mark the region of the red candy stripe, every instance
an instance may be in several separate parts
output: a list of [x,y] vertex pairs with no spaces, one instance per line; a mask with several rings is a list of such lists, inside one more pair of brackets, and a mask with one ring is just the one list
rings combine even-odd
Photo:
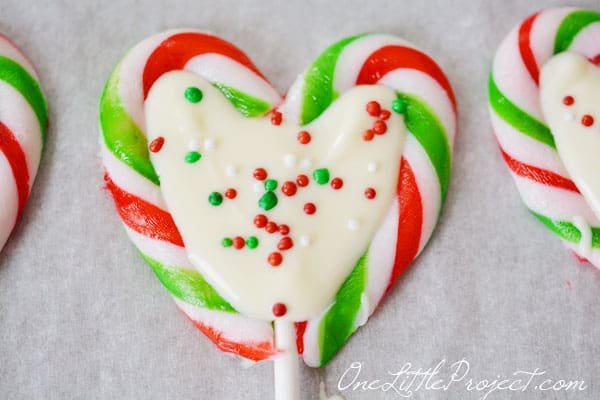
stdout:
[[22,212],[29,194],[29,172],[25,153],[9,128],[0,121],[0,150],[6,157],[11,168],[17,188],[18,198],[18,216],[20,216]]

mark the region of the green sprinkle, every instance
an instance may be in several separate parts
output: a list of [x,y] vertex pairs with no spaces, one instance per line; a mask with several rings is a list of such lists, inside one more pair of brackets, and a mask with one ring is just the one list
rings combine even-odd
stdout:
[[190,163],[191,164],[196,162],[201,159],[202,155],[199,152],[195,151],[190,151],[186,153],[185,158],[186,163]]
[[202,92],[199,88],[195,87],[188,87],[185,91],[185,97],[189,102],[193,103],[197,103],[201,101],[203,97],[203,93]]
[[258,245],[259,244],[259,240],[254,236],[251,236],[246,239],[246,243],[247,247],[251,249],[255,249]]
[[327,184],[329,182],[330,176],[329,170],[326,168],[322,168],[315,170],[313,173],[313,177],[316,182],[321,185]]
[[278,183],[276,180],[272,179],[267,179],[264,184],[265,190],[272,191],[276,189],[278,185]]
[[397,98],[392,103],[392,107],[393,111],[399,114],[402,114],[406,111],[407,105],[405,101],[403,99]]
[[276,195],[273,191],[267,191],[266,193],[262,195],[258,202],[259,207],[267,211],[273,208],[277,205],[278,199]]
[[209,203],[214,206],[218,206],[221,204],[223,200],[223,196],[218,192],[211,192],[208,198]]
[[227,237],[222,239],[221,244],[224,247],[230,247],[232,244],[233,243],[231,238],[227,238]]

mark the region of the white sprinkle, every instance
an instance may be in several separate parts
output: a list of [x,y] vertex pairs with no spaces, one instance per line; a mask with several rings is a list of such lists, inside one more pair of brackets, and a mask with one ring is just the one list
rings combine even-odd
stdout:
[[299,238],[301,246],[306,247],[308,247],[310,244],[310,239],[307,235],[303,235]]
[[284,156],[284,164],[288,167],[292,167],[296,166],[297,161],[297,157],[293,154],[287,154],[285,155]]
[[208,138],[204,140],[204,147],[205,151],[212,151],[216,148],[216,144],[215,139],[211,138]]
[[356,219],[349,219],[347,223],[347,225],[348,229],[354,231],[358,229],[360,224],[359,223]]
[[235,166],[231,165],[227,165],[225,168],[225,172],[227,176],[232,177],[236,176],[237,172],[237,170]]
[[367,166],[367,168],[368,172],[373,173],[375,173],[377,171],[378,167],[376,163],[374,162],[369,162]]
[[261,182],[256,182],[253,184],[253,188],[254,192],[259,193],[263,192],[264,190],[264,184]]
[[312,161],[310,158],[306,158],[302,160],[300,166],[301,168],[306,170],[311,168],[312,166]]
[[567,122],[573,122],[575,119],[575,117],[573,113],[571,112],[566,112],[564,115],[564,121]]
[[191,139],[188,145],[190,151],[197,151],[200,149],[200,145],[197,139]]

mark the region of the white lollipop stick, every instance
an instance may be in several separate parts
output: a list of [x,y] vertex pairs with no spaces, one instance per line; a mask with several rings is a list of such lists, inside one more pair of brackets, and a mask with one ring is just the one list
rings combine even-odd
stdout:
[[274,359],[274,374],[275,400],[300,400],[299,377],[299,370],[298,357],[296,343],[296,336],[294,323],[290,321],[280,320],[275,320],[274,325],[276,348],[283,353]]

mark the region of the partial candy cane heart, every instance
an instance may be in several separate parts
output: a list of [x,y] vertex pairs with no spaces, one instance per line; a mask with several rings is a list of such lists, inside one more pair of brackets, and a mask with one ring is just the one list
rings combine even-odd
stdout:
[[47,126],[47,111],[46,102],[33,67],[23,53],[6,37],[0,35],[0,251],[4,245],[24,207],[31,190],[31,186],[35,178],[41,157]]
[[513,29],[501,44],[496,54],[489,82],[489,100],[493,127],[504,159],[516,183],[523,200],[534,216],[559,237],[568,248],[574,250],[580,257],[589,259],[595,266],[600,267],[600,223],[570,177],[556,149],[555,138],[546,121],[541,107],[539,83],[541,69],[553,56],[566,52],[576,53],[596,63],[600,60],[600,12],[571,8],[555,8],[541,11],[528,17],[518,26]]
[[[101,100],[100,115],[105,179],[128,233],[182,309],[221,349],[256,361],[272,357],[275,353],[271,324],[246,318],[240,314],[198,274],[187,258],[182,239],[161,195],[158,177],[150,160],[143,111],[145,99],[154,82],[166,72],[183,69],[194,72],[211,83],[247,118],[261,116],[271,111],[275,124],[281,120],[306,125],[315,119],[341,94],[358,85],[382,84],[396,91],[397,111],[403,115],[408,133],[401,163],[395,199],[367,252],[358,260],[355,268],[340,288],[333,303],[317,318],[297,323],[298,347],[308,365],[320,366],[329,361],[356,329],[366,321],[394,282],[423,249],[437,222],[449,183],[453,139],[456,132],[456,102],[447,78],[431,58],[413,46],[393,36],[373,34],[350,37],[330,46],[294,83],[284,102],[247,56],[228,42],[211,35],[197,31],[170,31],[152,37],[137,45],[118,65],[108,81]],[[382,167],[375,162],[369,162],[363,167],[372,174]]]

